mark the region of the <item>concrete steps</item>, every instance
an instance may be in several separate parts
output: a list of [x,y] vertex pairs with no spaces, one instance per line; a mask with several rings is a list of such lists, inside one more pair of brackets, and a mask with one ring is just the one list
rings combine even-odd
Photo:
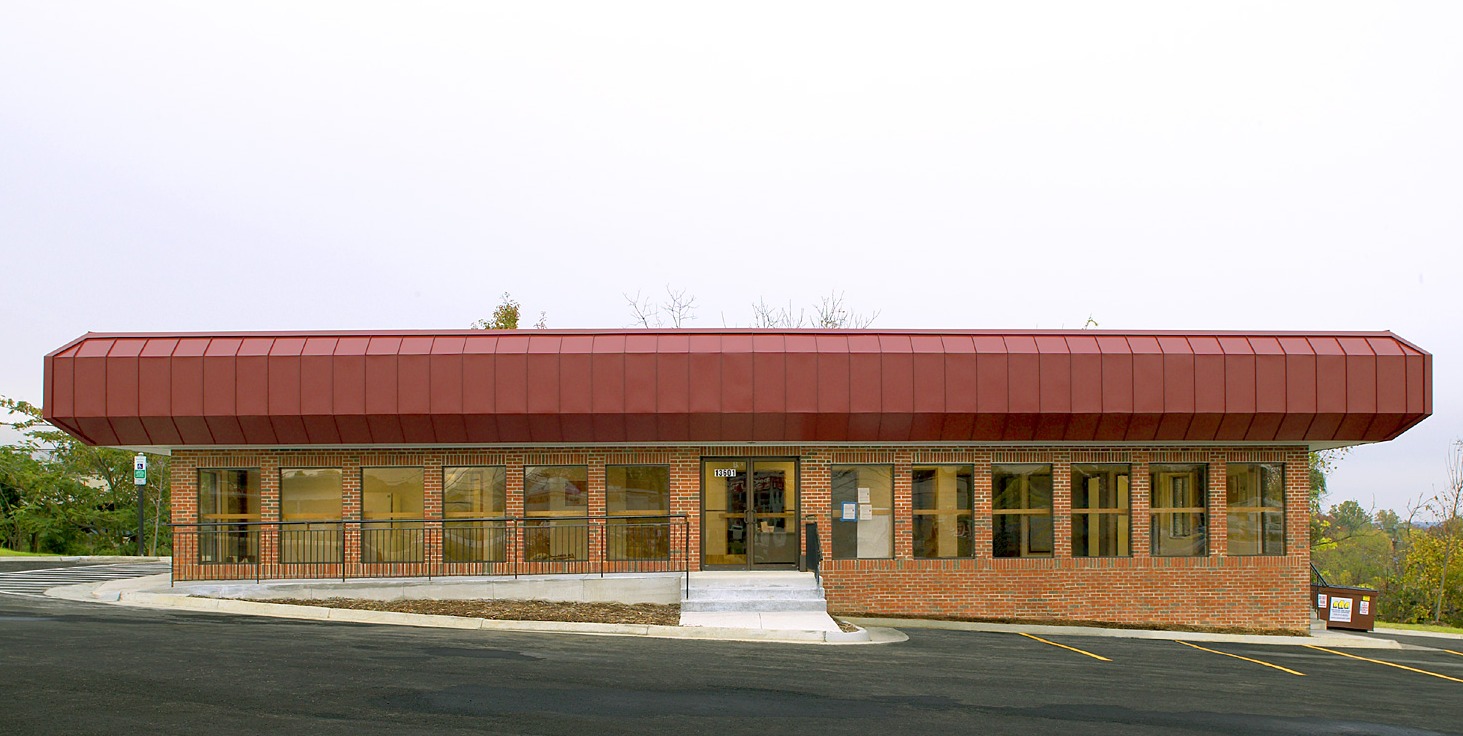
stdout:
[[778,571],[774,572],[705,572],[691,573],[688,592],[682,604],[682,611],[692,613],[764,613],[801,612],[826,613],[826,601],[823,590],[812,573]]

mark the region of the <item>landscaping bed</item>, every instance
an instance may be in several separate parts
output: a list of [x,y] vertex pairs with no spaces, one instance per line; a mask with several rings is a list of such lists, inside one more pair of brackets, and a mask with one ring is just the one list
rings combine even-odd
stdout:
[[673,604],[632,604],[597,602],[565,602],[530,600],[398,600],[388,601],[341,598],[322,599],[272,599],[262,602],[349,609],[452,616],[498,620],[543,621],[678,626],[680,618],[680,606]]

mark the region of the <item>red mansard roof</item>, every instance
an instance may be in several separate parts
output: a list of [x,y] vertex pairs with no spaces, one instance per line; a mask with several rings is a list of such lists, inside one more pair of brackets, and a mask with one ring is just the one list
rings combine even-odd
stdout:
[[1431,355],[1389,332],[1313,333],[685,329],[681,330],[592,330],[86,334],[45,357],[45,417],[91,444],[146,446],[659,442],[1301,442],[1315,445],[1390,440],[1431,414]]

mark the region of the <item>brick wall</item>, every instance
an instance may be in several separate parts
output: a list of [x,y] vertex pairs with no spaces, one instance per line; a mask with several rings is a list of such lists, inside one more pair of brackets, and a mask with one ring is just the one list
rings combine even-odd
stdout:
[[[894,466],[893,559],[823,561],[823,572],[830,610],[851,614],[982,619],[1053,620],[1300,630],[1309,625],[1308,471],[1303,447],[919,447],[761,446],[715,446],[518,448],[176,450],[172,464],[173,522],[185,525],[197,521],[197,469],[215,467],[260,468],[263,521],[279,521],[279,468],[336,467],[345,469],[342,510],[346,519],[360,519],[360,467],[389,465],[426,467],[425,518],[441,519],[442,465],[501,465],[507,468],[507,515],[521,516],[524,465],[586,465],[589,470],[589,514],[604,514],[604,466],[616,464],[662,464],[670,466],[671,513],[688,516],[693,570],[700,560],[700,460],[704,457],[792,457],[800,459],[800,518],[817,522],[824,556],[832,549],[830,466],[837,464],[881,464]],[[1054,555],[1045,558],[997,559],[992,557],[991,463],[1044,463],[1053,465]],[[911,465],[953,463],[972,465],[975,490],[972,558],[946,561],[913,558]],[[1070,465],[1074,463],[1125,463],[1131,465],[1130,557],[1072,558]],[[1151,463],[1208,463],[1208,555],[1194,558],[1150,557],[1148,468]],[[1228,556],[1225,464],[1233,462],[1285,462],[1285,555]],[[175,566],[194,565],[198,550],[183,538],[175,546]],[[358,559],[359,535],[346,533],[346,559]],[[261,541],[261,558],[267,565],[275,554],[267,535]],[[440,562],[440,549],[427,551],[427,560]],[[254,571],[239,570],[236,577],[253,577]],[[454,571],[468,575],[481,570],[464,568]]]

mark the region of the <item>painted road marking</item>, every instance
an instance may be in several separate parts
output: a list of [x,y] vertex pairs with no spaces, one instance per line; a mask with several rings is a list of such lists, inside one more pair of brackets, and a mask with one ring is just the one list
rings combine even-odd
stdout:
[[1431,676],[1455,682],[1463,683],[1463,679],[1456,678],[1441,674],[1385,661],[1366,658],[1360,656],[1311,645],[1303,645],[1309,648],[1341,656],[1388,666]]
[[1463,656],[1463,652],[1456,651],[1448,649],[1443,649],[1442,651],[1461,656]]
[[1112,661],[1111,659],[1076,648],[1055,642],[1023,632],[1017,632],[1023,636],[1047,644],[1091,657],[1103,661],[1108,662]]
[[1306,676],[1304,673],[1271,663],[1238,655],[1207,648],[1186,641],[1174,640],[1178,643],[1200,650],[1234,658],[1257,664],[1279,670],[1293,675],[1302,676]]
[[163,562],[86,565],[62,568],[46,568],[6,572],[0,573],[0,594],[7,595],[40,598],[44,598],[44,591],[54,587],[112,580],[158,574],[168,572],[170,563]]

